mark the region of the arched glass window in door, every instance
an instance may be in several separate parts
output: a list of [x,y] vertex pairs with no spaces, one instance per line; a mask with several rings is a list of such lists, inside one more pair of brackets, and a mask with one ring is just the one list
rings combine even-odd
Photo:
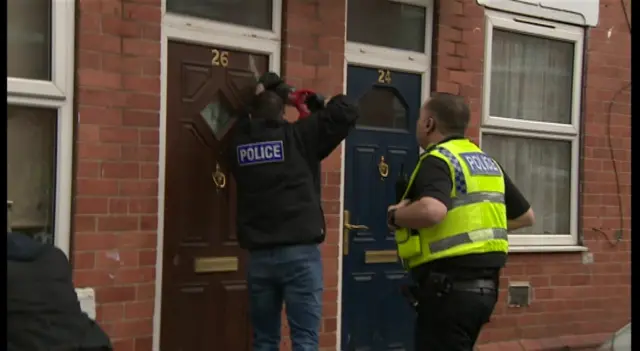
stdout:
[[358,121],[358,126],[397,129],[408,129],[408,110],[406,102],[395,88],[383,86],[373,86],[370,90],[363,95],[358,101],[361,115]]

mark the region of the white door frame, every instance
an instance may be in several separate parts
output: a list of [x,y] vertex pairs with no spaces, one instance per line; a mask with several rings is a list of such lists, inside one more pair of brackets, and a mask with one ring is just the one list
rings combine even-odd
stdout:
[[166,127],[168,68],[168,44],[170,40],[182,42],[214,46],[267,55],[269,59],[269,70],[279,74],[281,65],[281,42],[282,0],[273,0],[272,21],[273,25],[272,30],[263,30],[225,23],[179,15],[166,13],[166,0],[161,0],[162,21],[161,30],[161,93],[159,139],[159,157],[157,246],[155,292],[155,303],[153,321],[153,351],[160,351],[161,311],[162,295],[165,191],[166,177]]
[[[422,80],[421,103],[430,95],[431,83],[431,71],[434,11],[434,0],[394,0],[394,2],[404,3],[426,7],[425,36],[425,49],[423,53],[357,43],[346,41],[343,90],[346,95],[347,89],[347,68],[349,64],[376,68],[381,67],[403,72],[420,74]],[[338,273],[340,278],[338,282],[338,295],[337,340],[336,349],[340,351],[341,343],[342,319],[343,265],[342,247],[344,238],[343,225],[339,227],[339,256]],[[346,139],[342,144],[340,207],[340,219],[339,223],[343,223],[345,181]]]

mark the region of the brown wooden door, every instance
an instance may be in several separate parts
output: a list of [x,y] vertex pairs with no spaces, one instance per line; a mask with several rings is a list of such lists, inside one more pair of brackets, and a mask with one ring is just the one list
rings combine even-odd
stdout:
[[246,255],[237,245],[235,223],[235,182],[230,174],[226,154],[228,148],[230,131],[240,108],[252,94],[255,84],[255,74],[265,72],[268,67],[268,57],[225,49],[175,42],[170,42],[168,48],[168,62],[166,170],[161,327],[161,351],[195,351],[226,350],[241,351],[250,349],[250,326],[248,318],[248,299],[246,281]]

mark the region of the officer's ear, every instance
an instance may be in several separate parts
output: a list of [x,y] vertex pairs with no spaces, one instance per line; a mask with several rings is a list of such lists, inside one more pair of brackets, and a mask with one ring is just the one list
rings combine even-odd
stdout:
[[436,120],[432,117],[428,117],[426,122],[425,124],[425,128],[428,135],[436,130]]

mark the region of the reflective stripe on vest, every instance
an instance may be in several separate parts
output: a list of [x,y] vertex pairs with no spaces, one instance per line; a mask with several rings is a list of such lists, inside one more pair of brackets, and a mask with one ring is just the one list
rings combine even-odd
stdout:
[[494,228],[492,229],[484,229],[455,235],[430,243],[429,248],[432,254],[447,250],[456,246],[469,243],[492,240],[497,239],[508,240],[507,235],[507,230],[500,228]]
[[504,194],[499,193],[495,192],[475,192],[477,193],[464,194],[452,199],[452,207],[451,209],[471,204],[486,202],[505,204]]

